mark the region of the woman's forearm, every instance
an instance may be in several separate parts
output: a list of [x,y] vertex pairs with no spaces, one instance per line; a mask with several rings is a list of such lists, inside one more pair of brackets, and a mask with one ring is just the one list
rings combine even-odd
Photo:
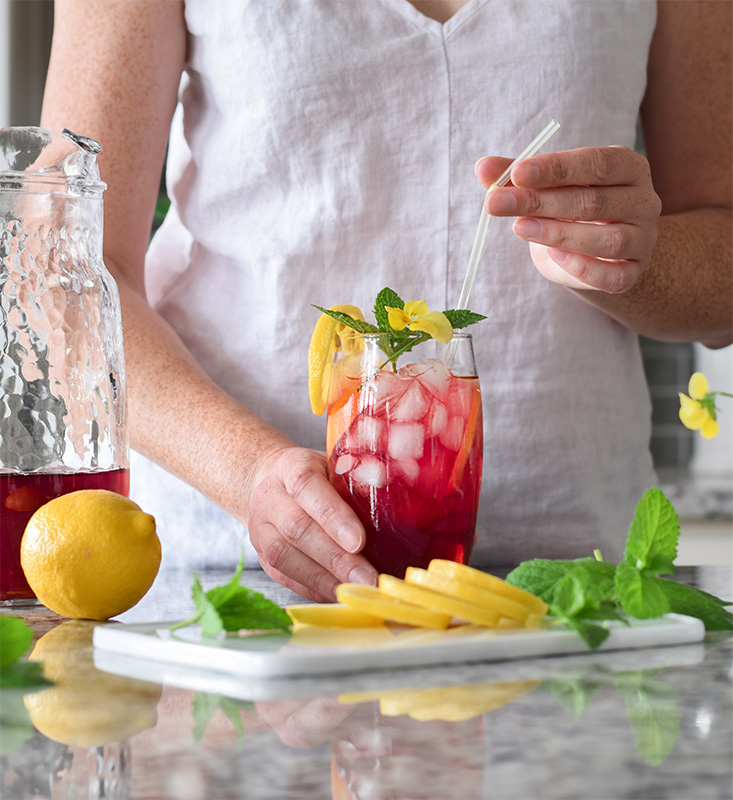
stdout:
[[626,293],[610,294],[594,291],[574,290],[576,294],[604,311],[625,326],[644,336],[663,341],[697,341],[711,348],[721,348],[733,342],[733,262],[732,247],[733,215],[728,208],[702,208],[659,217],[657,240],[651,261],[638,282]]

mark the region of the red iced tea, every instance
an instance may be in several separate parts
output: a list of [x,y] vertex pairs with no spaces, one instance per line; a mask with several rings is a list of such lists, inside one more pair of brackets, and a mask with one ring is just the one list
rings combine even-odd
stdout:
[[0,601],[31,599],[35,597],[26,580],[20,562],[20,542],[26,526],[32,515],[39,507],[55,497],[82,489],[106,489],[127,496],[129,492],[129,469],[117,469],[106,471],[67,473],[0,473]]
[[335,371],[340,390],[329,405],[328,440],[330,481],[355,511],[366,529],[367,541],[363,553],[377,571],[403,577],[407,566],[426,567],[433,557],[467,563],[473,546],[482,471],[483,435],[480,386],[477,378],[454,375],[440,359],[429,359],[422,363],[411,363],[394,373],[387,365],[366,382],[337,365]]

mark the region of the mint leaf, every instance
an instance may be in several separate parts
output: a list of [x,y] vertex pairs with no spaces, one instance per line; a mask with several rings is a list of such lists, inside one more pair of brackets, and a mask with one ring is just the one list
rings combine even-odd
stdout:
[[455,330],[465,328],[482,320],[486,319],[486,316],[464,309],[451,309],[443,312],[448,319]]
[[0,666],[6,666],[20,658],[29,648],[33,639],[32,629],[21,618],[2,614],[0,618]]
[[[652,566],[656,561],[665,572],[677,555],[677,543],[679,535],[679,519],[672,504],[660,489],[654,488],[646,491],[636,506],[635,515],[629,530],[624,556],[624,561],[640,570],[657,571]],[[660,556],[664,559],[659,561]]]
[[221,702],[221,696],[207,693],[196,692],[193,698],[192,707],[192,713],[194,721],[193,736],[195,744],[199,744],[208,725]]
[[616,569],[615,588],[619,601],[627,613],[639,619],[644,619],[660,617],[670,610],[669,601],[652,576],[645,574],[635,567],[625,562],[621,562]]
[[236,631],[242,629],[290,631],[292,622],[287,612],[258,592],[243,586],[238,586],[235,594],[226,601],[217,607],[224,629],[228,631]]
[[224,628],[223,622],[216,607],[202,589],[198,576],[194,574],[194,582],[192,588],[192,595],[196,608],[196,614],[194,618],[200,625],[203,637],[214,637],[221,632]]
[[324,308],[314,305],[313,307],[345,325],[360,333],[378,333],[379,329],[370,323],[365,321],[356,319],[345,313]]
[[236,592],[239,586],[239,582],[244,568],[245,560],[243,551],[234,574],[228,583],[218,587],[215,587],[206,592],[206,596],[215,608],[219,608],[219,606],[227,602]]
[[698,618],[705,624],[706,630],[733,630],[733,614],[725,609],[726,602],[697,588],[671,580],[650,576],[649,580],[666,596],[669,606],[669,611]]
[[[523,562],[507,576],[507,581],[540,597],[552,606],[555,602],[555,593],[559,580],[568,575],[573,576],[577,584],[582,586],[584,594],[584,607],[598,608],[602,602],[612,595],[614,588],[614,576],[615,568],[613,564],[588,557],[572,560],[554,560],[536,559]],[[567,611],[567,598],[563,603],[563,608]]]
[[605,627],[589,622],[584,619],[574,618],[569,618],[564,620],[565,624],[569,627],[577,631],[591,649],[595,649],[601,645],[609,635],[609,630]]
[[384,287],[376,296],[374,308],[374,313],[379,329],[385,332],[393,332],[388,321],[388,313],[385,307],[397,308],[401,309],[404,308],[404,302],[395,291],[388,287]]
[[540,691],[547,691],[554,695],[562,707],[572,715],[574,724],[579,721],[587,707],[599,688],[601,684],[592,684],[586,679],[568,678],[552,679],[543,682],[539,688]]

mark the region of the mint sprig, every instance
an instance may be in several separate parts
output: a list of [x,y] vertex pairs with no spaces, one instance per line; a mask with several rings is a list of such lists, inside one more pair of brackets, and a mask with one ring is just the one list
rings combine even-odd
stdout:
[[673,574],[679,534],[679,520],[672,504],[659,488],[646,491],[637,505],[625,546],[623,561],[618,564],[587,558],[571,560],[534,560],[523,562],[506,577],[508,582],[534,593],[547,602],[556,622],[576,630],[594,650],[608,637],[608,622],[612,620],[628,621],[629,616],[640,619],[657,618],[667,613],[678,613],[699,618],[708,630],[733,630],[733,615],[724,607],[732,604],[695,588],[658,576],[662,574]]
[[192,588],[192,597],[196,610],[194,615],[189,619],[171,626],[172,631],[194,624],[199,624],[203,636],[213,638],[223,631],[234,632],[244,629],[290,631],[292,623],[286,611],[260,593],[238,584],[245,564],[242,556],[232,579],[228,583],[204,592],[198,577],[195,573]]
[[[405,309],[405,302],[391,287],[384,287],[376,296],[373,311],[377,325],[357,319],[343,312],[335,311],[313,304],[313,307],[341,323],[362,334],[377,333],[387,334],[380,340],[380,347],[388,358],[383,366],[394,364],[399,356],[410,351],[417,345],[431,338],[429,334],[421,332],[416,335],[406,328],[398,331],[390,326],[387,308]],[[462,329],[483,320],[486,316],[464,309],[442,311],[448,319],[454,330]]]

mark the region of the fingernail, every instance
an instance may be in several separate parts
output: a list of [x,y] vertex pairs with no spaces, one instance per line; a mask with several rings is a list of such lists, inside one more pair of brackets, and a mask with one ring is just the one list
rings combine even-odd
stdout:
[[378,577],[377,573],[370,569],[360,566],[354,568],[349,575],[349,582],[372,586],[376,586]]
[[359,530],[348,524],[343,524],[337,531],[337,537],[338,541],[347,552],[354,553],[360,549],[362,541],[362,537]]
[[509,192],[502,192],[494,190],[490,192],[487,199],[488,205],[488,213],[494,215],[511,215],[515,210],[517,206],[517,200],[514,195]]
[[542,224],[537,220],[533,218],[518,218],[513,225],[513,230],[519,237],[531,239],[538,238],[542,232]]
[[540,176],[540,172],[538,167],[532,164],[520,163],[512,170],[511,179],[514,185],[531,186],[539,182]]

